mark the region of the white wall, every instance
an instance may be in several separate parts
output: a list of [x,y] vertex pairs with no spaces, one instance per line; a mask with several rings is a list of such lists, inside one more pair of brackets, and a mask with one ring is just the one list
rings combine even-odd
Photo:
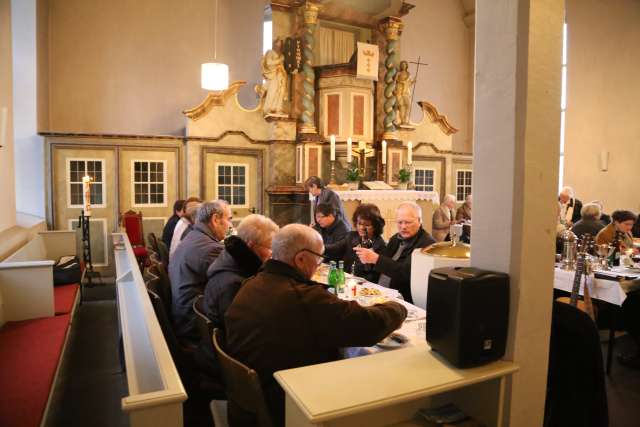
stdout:
[[12,71],[11,0],[0,0],[0,128],[2,125],[4,109],[6,116],[4,135],[0,133],[0,145],[4,145],[0,150],[0,207],[0,232],[14,226],[16,222],[14,177],[14,151],[13,130]]
[[14,127],[15,182],[16,206],[18,211],[44,218],[44,170],[43,143],[42,138],[37,135],[37,89],[36,76],[37,70],[36,23],[36,0],[13,0],[11,5],[12,25],[13,73],[13,99]]
[[[422,62],[430,65],[420,68],[414,97],[413,120],[418,120],[416,101],[427,101],[435,105],[441,114],[446,115],[450,123],[460,131],[453,135],[453,150],[471,152],[472,146],[472,108],[473,64],[473,44],[469,41],[473,39],[472,29],[467,28],[464,22],[465,11],[460,1],[422,0],[411,3],[417,5],[407,16],[403,17],[404,29],[401,38],[401,60],[416,61],[420,55]],[[410,72],[415,75],[415,65],[410,65]]]
[[[573,186],[579,199],[585,202],[595,199],[602,199],[607,213],[617,209],[629,209],[635,212],[640,211],[640,197],[635,186],[640,158],[640,84],[638,77],[640,66],[640,2],[636,0],[567,0],[568,50],[568,65],[564,184]],[[599,168],[598,156],[602,150],[610,151],[609,170],[603,173]]]

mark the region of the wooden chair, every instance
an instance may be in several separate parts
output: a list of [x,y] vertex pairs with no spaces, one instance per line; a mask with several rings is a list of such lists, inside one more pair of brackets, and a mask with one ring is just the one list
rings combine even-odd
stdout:
[[[220,330],[216,328],[213,332],[213,343],[221,368],[230,407],[236,407],[245,413],[255,418],[255,425],[262,427],[273,427],[273,422],[269,413],[264,396],[258,375],[255,371],[228,355],[222,348],[221,341]],[[231,411],[229,414],[230,425],[234,425],[234,415]]]
[[153,263],[148,269],[148,271],[159,279],[159,280],[153,282],[153,287],[147,287],[152,291],[159,296],[161,302],[164,310],[170,320],[171,318],[172,295],[171,288],[171,284],[167,273],[162,264],[158,263]]
[[211,321],[205,313],[204,306],[204,295],[200,295],[193,301],[193,310],[196,315],[196,322],[203,342],[209,341],[213,331],[213,326]]
[[140,271],[143,272],[148,260],[148,253],[145,244],[143,230],[142,215],[141,211],[137,213],[130,210],[120,215],[120,222],[125,229],[138,263],[140,267]]

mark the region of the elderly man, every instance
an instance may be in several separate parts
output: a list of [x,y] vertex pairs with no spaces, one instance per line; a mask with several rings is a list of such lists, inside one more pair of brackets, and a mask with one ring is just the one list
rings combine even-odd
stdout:
[[381,273],[378,284],[398,290],[406,301],[412,302],[410,281],[411,277],[411,255],[414,249],[426,247],[436,242],[422,227],[422,209],[414,202],[404,202],[398,206],[396,216],[398,232],[390,238],[389,242],[385,249],[379,254],[370,249],[364,248],[354,248],[362,264],[373,264],[375,270]]
[[162,240],[169,249],[171,242],[173,236],[174,230],[177,224],[180,220],[184,213],[185,200],[176,200],[173,206],[173,214],[167,221],[163,229],[162,236]]
[[272,240],[279,227],[270,219],[261,215],[253,214],[243,219],[237,229],[237,235],[226,238],[224,242],[225,249],[209,268],[207,272],[208,281],[205,290],[205,308],[207,316],[212,322],[214,327],[224,329],[224,316],[227,309],[233,300],[244,280],[256,274],[264,262],[271,257]]
[[434,211],[432,221],[432,229],[433,237],[437,242],[444,241],[449,232],[451,225],[456,223],[455,214],[456,199],[454,195],[450,194],[446,194],[440,206]]
[[336,218],[343,219],[347,228],[347,232],[351,230],[351,226],[346,218],[343,205],[337,193],[326,187],[322,179],[316,176],[310,176],[305,182],[305,188],[311,196],[315,197],[314,203],[312,201],[313,211],[313,218],[314,222],[317,208],[320,204],[328,204],[334,207]]
[[209,267],[223,249],[222,241],[231,225],[231,214],[228,204],[222,200],[209,202],[203,203],[198,211],[195,225],[193,231],[188,234],[176,250],[169,266],[169,273],[172,291],[172,310],[174,329],[179,340],[186,346],[195,347],[200,341],[192,305],[197,296],[203,294],[207,279],[206,273]]
[[605,226],[600,219],[601,215],[601,209],[599,205],[595,203],[588,203],[583,206],[581,210],[581,219],[574,224],[571,230],[576,236],[581,237],[585,234],[589,234],[595,237]]
[[315,212],[315,224],[313,227],[321,236],[325,245],[329,245],[334,244],[342,240],[350,230],[343,218],[337,218],[335,209],[332,205],[325,203],[317,205]]
[[457,222],[471,221],[472,215],[472,196],[470,193],[466,198],[464,203],[457,209],[455,218]]
[[560,203],[560,221],[569,228],[575,223],[579,221],[581,216],[582,202],[574,197],[574,192],[571,187],[565,186],[559,194],[558,199]]
[[183,214],[175,226],[169,248],[169,259],[171,260],[175,251],[182,240],[186,230],[192,227],[198,209],[202,203],[202,200],[196,197],[190,197],[185,201],[183,209]]
[[320,235],[311,228],[300,224],[291,224],[284,227],[275,235],[272,245],[272,259],[268,260],[257,275],[245,281],[225,315],[227,337],[226,348],[230,355],[259,372],[268,405],[277,425],[283,425],[283,393],[273,377],[275,371],[331,361],[339,359],[339,348],[353,346],[372,346],[400,326],[406,317],[406,309],[395,301],[362,308],[357,302],[341,300],[327,291],[325,287],[310,280],[322,260],[324,247]]

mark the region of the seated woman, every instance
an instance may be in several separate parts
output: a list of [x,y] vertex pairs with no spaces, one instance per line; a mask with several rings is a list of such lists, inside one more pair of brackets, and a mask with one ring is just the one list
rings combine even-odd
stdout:
[[633,239],[631,233],[631,231],[637,219],[636,215],[629,211],[623,210],[617,210],[612,213],[612,222],[601,230],[596,237],[596,244],[608,244],[615,240],[616,234],[620,234],[621,242],[624,247],[623,249],[633,249]]
[[372,264],[365,265],[360,262],[353,249],[355,247],[366,247],[371,249],[377,253],[379,253],[387,246],[382,236],[385,223],[377,206],[373,204],[361,204],[355,211],[352,218],[353,223],[356,227],[356,231],[351,231],[340,241],[336,243],[325,245],[325,256],[332,260],[343,260],[345,271],[353,274],[374,283],[378,281],[379,273],[374,270]]
[[589,234],[595,237],[605,226],[601,221],[601,209],[599,205],[595,203],[584,204],[581,210],[581,219],[572,226],[571,230],[577,237],[581,237],[585,234]]

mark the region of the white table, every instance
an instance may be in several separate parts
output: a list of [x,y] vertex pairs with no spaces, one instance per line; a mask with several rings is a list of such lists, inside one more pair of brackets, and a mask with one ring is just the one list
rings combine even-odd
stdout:
[[[622,289],[617,281],[613,280],[607,280],[594,278],[593,274],[589,276],[588,282],[591,298],[598,299],[613,304],[620,307],[626,298],[626,294]],[[569,271],[556,268],[554,279],[554,288],[560,290],[570,292],[572,291],[575,274],[575,271]],[[584,295],[584,279],[582,279],[579,294]]]

